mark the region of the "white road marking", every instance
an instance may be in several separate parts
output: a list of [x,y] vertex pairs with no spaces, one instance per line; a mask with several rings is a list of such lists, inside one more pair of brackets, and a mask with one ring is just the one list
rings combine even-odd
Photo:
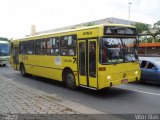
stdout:
[[160,94],[149,92],[142,91],[138,90],[134,90],[130,89],[120,88],[121,89],[133,91],[141,93],[153,95],[160,96]]

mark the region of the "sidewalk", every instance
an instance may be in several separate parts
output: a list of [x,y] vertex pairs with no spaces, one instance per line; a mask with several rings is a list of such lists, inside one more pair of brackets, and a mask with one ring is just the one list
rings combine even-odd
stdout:
[[[91,120],[93,119],[86,115],[84,115],[85,111],[87,115],[87,111],[91,111],[93,112],[92,114],[98,113],[96,114],[102,114],[102,113],[80,105],[78,104],[76,104],[70,105],[73,104],[68,101],[69,102],[63,102],[57,97],[52,95],[51,97],[49,94],[40,91],[21,84],[14,81],[6,78],[0,75],[0,120],[2,119],[7,120],[15,120],[19,119],[20,120],[24,119],[25,116],[38,115],[36,119],[40,120],[40,116],[42,117],[41,120],[45,120],[47,115],[49,116],[50,114],[50,118],[57,117],[53,119],[56,120],[60,120],[66,118],[64,119],[68,120],[67,117],[68,117],[73,120],[75,119],[78,120],[84,119],[85,120]],[[70,116],[65,116],[68,115],[72,115],[72,117]],[[71,108],[74,107],[74,109]],[[82,111],[83,115],[81,113]],[[78,110],[73,110],[76,109]],[[31,120],[33,119],[28,119]]]

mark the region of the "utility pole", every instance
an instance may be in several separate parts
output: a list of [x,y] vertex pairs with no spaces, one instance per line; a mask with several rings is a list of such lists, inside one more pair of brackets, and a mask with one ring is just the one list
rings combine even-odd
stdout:
[[129,2],[128,6],[129,4],[128,8],[129,6],[128,11],[128,24],[130,24],[130,5],[133,3]]

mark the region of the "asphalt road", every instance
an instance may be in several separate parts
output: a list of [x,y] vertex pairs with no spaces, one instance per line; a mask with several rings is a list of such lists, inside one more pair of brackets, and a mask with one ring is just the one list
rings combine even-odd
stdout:
[[106,113],[115,114],[125,114],[130,113],[128,114],[145,113],[160,113],[160,84],[143,83],[131,83],[123,85],[121,85],[100,91],[96,91],[83,88],[79,88],[79,89],[75,91],[67,89],[61,82],[58,82],[48,79],[35,76],[25,78],[21,76],[20,72],[18,71],[13,70],[11,67],[7,66],[5,67],[0,67],[0,74],[6,77],[15,81],[45,92],[49,93],[50,94],[56,94],[61,98],[70,100],[98,110]]

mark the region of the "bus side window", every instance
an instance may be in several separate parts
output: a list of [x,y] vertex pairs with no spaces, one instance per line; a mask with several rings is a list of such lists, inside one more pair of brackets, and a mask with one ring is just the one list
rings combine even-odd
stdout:
[[69,35],[65,36],[61,36],[60,39],[61,40],[60,43],[60,49],[61,47],[60,51],[61,49],[60,55],[65,56],[71,56],[76,55],[76,42],[77,36],[75,35]]
[[41,41],[37,40],[35,42],[35,54],[39,54],[39,50],[40,44],[39,46],[40,42]]
[[53,47],[52,51],[51,51],[53,55],[59,55],[59,37],[55,37],[54,39],[53,37]]
[[44,55],[46,50],[46,46],[45,39],[41,39],[43,40],[40,40],[40,54],[43,55]]
[[27,52],[27,42],[25,41],[21,42],[19,44],[19,54],[26,54]]
[[74,55],[74,50],[73,49],[69,49],[69,55]]
[[55,37],[53,38],[47,38],[46,45],[47,43],[47,49],[46,54],[49,55],[59,55],[59,37]]
[[38,39],[37,41],[36,39],[35,48],[35,54],[42,55],[44,55],[46,50],[46,46],[45,39]]
[[27,42],[27,46],[28,46],[27,50],[27,54],[31,55],[34,54],[34,42],[35,41],[31,40]]

